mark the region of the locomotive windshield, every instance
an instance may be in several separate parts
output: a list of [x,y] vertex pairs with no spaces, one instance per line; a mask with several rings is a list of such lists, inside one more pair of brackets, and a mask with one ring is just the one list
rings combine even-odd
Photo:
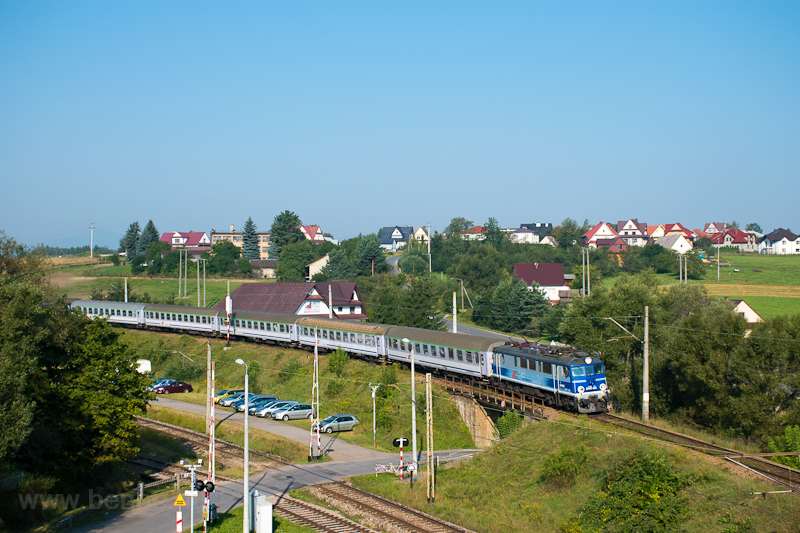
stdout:
[[595,364],[593,365],[589,365],[577,367],[572,367],[571,369],[573,377],[578,377],[598,375],[604,374],[604,366],[601,364]]

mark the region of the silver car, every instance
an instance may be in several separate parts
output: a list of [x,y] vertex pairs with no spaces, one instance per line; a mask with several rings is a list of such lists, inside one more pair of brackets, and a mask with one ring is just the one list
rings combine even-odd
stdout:
[[264,408],[255,412],[256,416],[263,417],[271,418],[275,411],[287,408],[300,402],[296,401],[279,401],[264,407]]
[[[335,431],[346,431],[353,430],[355,425],[359,423],[359,421],[354,415],[344,414],[335,414],[327,417],[319,423],[320,431],[326,433],[331,433]],[[317,424],[314,424],[313,431],[317,431]]]
[[283,409],[273,412],[272,417],[277,420],[282,420],[287,421],[291,419],[301,419],[306,418],[310,419],[313,418],[315,412],[310,404],[298,403]]

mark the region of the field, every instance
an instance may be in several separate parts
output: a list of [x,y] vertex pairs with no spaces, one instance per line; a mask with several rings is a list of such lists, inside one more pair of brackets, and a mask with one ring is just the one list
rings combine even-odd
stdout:
[[[715,264],[709,264],[702,280],[690,280],[689,283],[702,284],[710,297],[720,298],[741,299],[746,301],[761,317],[767,319],[783,315],[792,315],[800,313],[800,256],[783,256],[748,254],[739,254],[723,250],[720,258],[723,263],[730,263],[731,267],[720,267],[720,280],[717,282],[717,269]],[[677,275],[667,274],[656,274],[659,284],[663,286],[679,283]],[[611,277],[602,279],[603,286],[613,286],[619,277]]]
[[[49,277],[50,281],[59,287],[59,293],[72,298],[89,298],[94,290],[111,291],[114,287],[123,288],[125,274],[130,272],[128,266],[119,267],[100,265],[90,269],[84,266],[66,268],[52,273]],[[174,297],[174,304],[181,305],[196,306],[198,302],[198,289],[196,277],[189,276],[188,296],[178,298],[178,278],[153,278],[128,276],[128,290],[140,295],[147,294],[155,301],[162,302],[171,301]],[[224,298],[228,288],[228,280],[207,279],[205,284],[206,298],[206,306],[211,307]],[[230,280],[230,291],[234,291],[244,280]],[[274,280],[247,279],[248,283],[274,282]],[[203,299],[203,282],[201,278],[199,291],[201,307]],[[115,275],[123,277],[110,277]]]

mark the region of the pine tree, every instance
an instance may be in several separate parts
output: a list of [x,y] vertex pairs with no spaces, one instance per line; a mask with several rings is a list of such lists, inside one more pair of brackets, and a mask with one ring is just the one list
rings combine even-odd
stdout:
[[158,242],[160,238],[159,233],[151,218],[145,226],[141,233],[137,246],[137,251],[136,255],[146,256],[148,246],[153,242]]
[[303,239],[303,235],[297,228],[302,222],[296,213],[287,210],[275,216],[270,231],[269,259],[279,259],[283,247],[288,244],[299,241]]
[[257,227],[250,216],[243,226],[243,234],[242,241],[243,239],[242,253],[243,257],[252,260],[258,260],[260,257],[260,252]]
[[491,322],[493,328],[505,331],[509,331],[508,310],[508,300],[512,282],[510,278],[504,278],[495,289],[491,298],[491,312],[492,318]]
[[126,257],[129,263],[136,257],[138,249],[138,244],[140,237],[140,227],[138,221],[131,223],[131,224],[120,242],[120,248],[126,252]]
[[390,269],[380,245],[380,240],[376,234],[371,234],[360,238],[355,253],[356,264],[359,275],[370,276],[373,271],[373,260],[374,262],[374,274],[386,272]]

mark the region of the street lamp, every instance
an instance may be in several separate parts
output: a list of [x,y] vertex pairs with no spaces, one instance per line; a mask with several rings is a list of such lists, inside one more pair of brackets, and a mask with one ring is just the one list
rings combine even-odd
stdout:
[[[412,444],[413,464],[416,469],[417,457],[417,446],[416,423],[416,407],[415,384],[415,365],[414,348],[412,344],[410,351],[411,369],[411,393],[412,399],[411,403],[412,411]],[[407,350],[411,341],[407,337],[400,340],[405,343]]]
[[243,359],[239,358],[234,361],[238,364],[245,366],[245,387],[244,414],[245,418],[244,429],[245,433],[244,438],[244,475],[243,488],[244,506],[243,529],[243,533],[250,533],[250,524],[249,485],[249,376],[248,374],[249,368]]
[[376,449],[376,392],[378,388],[383,384],[379,383],[374,387],[370,381],[369,386],[372,392],[373,406],[373,448]]

